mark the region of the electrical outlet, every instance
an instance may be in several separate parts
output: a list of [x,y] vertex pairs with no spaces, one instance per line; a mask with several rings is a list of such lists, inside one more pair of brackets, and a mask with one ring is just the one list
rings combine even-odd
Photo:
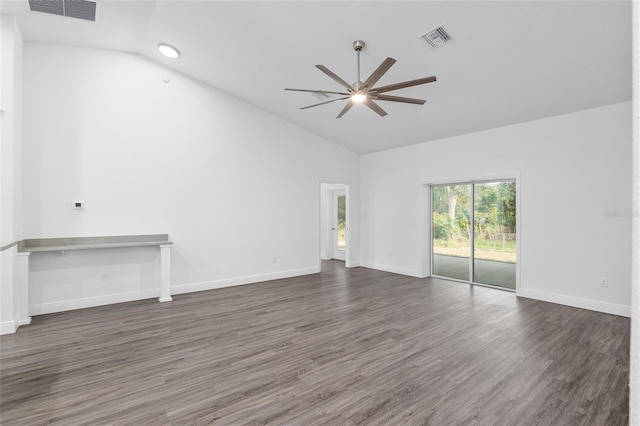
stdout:
[[608,288],[609,284],[608,283],[608,279],[607,277],[603,277],[601,278],[600,279],[600,287],[604,288]]
[[100,281],[103,282],[107,282],[109,278],[108,274],[104,273],[100,275]]
[[393,257],[393,253],[391,252],[390,251],[388,257],[391,258]]
[[274,256],[272,258],[272,263],[275,263],[273,264],[277,263],[277,258],[278,257]]

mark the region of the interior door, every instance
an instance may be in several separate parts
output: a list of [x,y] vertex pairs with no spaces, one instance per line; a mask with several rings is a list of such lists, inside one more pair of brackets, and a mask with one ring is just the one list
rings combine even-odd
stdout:
[[332,258],[335,259],[345,261],[346,255],[347,238],[346,209],[346,195],[344,190],[333,191],[332,214],[332,219],[331,223],[332,231]]

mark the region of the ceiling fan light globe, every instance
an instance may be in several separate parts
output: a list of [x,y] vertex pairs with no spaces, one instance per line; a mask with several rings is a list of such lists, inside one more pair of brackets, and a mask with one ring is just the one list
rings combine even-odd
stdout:
[[351,96],[351,98],[352,102],[356,103],[360,103],[364,102],[367,98],[367,97],[365,94],[361,93],[356,93]]

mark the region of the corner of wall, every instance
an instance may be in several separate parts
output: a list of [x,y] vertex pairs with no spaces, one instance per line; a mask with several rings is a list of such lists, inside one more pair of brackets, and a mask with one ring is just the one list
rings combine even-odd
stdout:
[[0,104],[3,108],[2,117],[2,129],[0,151],[0,203],[2,210],[0,217],[0,334],[14,333],[20,324],[15,320],[18,314],[17,305],[15,267],[17,256],[16,240],[21,233],[20,225],[21,203],[20,187],[22,136],[22,52],[23,42],[16,19],[12,16],[0,14],[1,48]]

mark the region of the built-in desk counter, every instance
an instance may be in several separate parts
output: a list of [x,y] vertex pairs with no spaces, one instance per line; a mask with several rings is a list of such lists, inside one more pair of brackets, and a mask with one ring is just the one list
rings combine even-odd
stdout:
[[19,242],[18,247],[19,252],[38,252],[61,251],[113,248],[172,245],[172,242],[168,240],[168,234],[156,234],[154,235],[136,235],[114,236],[84,237],[58,238],[34,239],[26,239]]
[[61,252],[76,250],[107,249],[138,247],[160,247],[160,293],[159,302],[171,301],[171,247],[173,243],[168,238],[168,234],[155,234],[153,235],[134,235],[112,236],[80,237],[59,238],[27,239],[20,241],[18,245],[18,263],[17,272],[18,283],[16,296],[18,303],[18,316],[22,318],[22,324],[30,323],[28,290],[29,286],[29,256],[33,253],[60,251]]

